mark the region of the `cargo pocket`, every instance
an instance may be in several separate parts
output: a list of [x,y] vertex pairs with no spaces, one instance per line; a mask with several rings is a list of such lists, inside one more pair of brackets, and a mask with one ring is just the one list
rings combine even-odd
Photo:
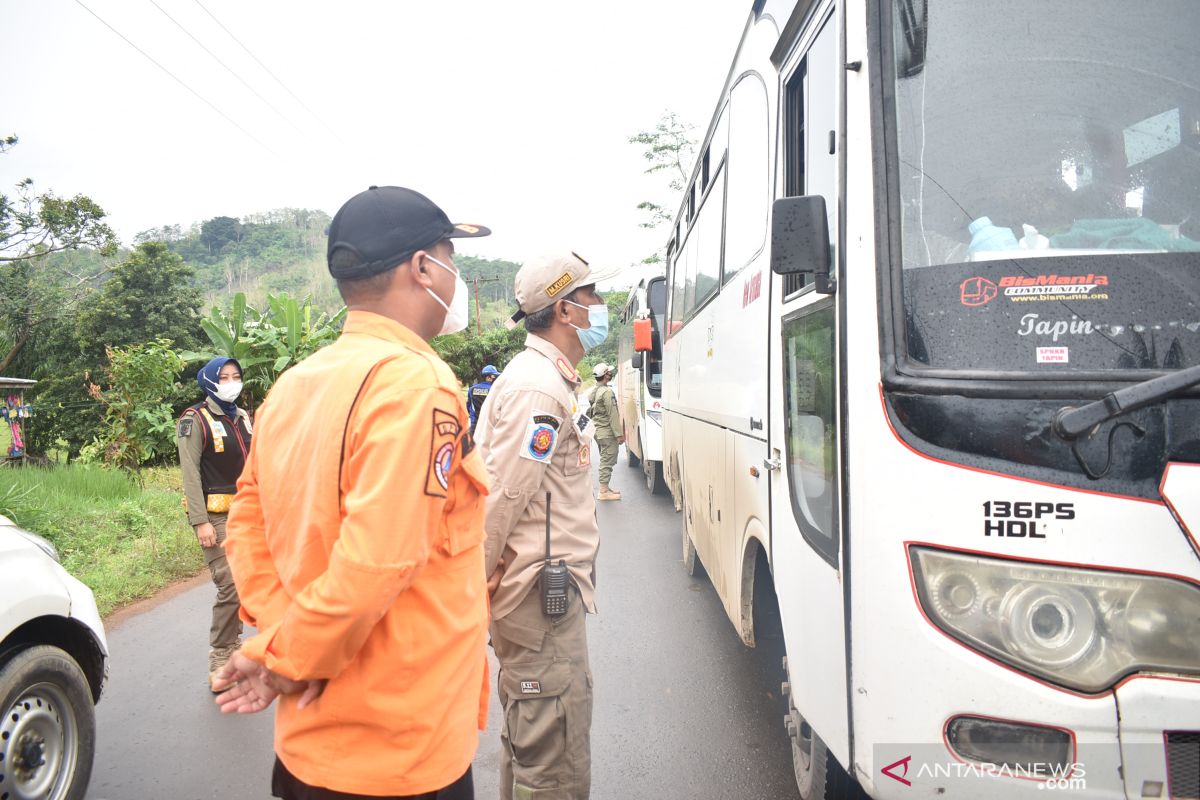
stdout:
[[503,669],[500,678],[501,694],[505,701],[505,715],[509,741],[515,761],[522,767],[562,768],[570,763],[567,759],[568,728],[570,723],[564,696],[571,685],[571,663],[569,659],[556,659],[551,662],[538,662],[511,665]]

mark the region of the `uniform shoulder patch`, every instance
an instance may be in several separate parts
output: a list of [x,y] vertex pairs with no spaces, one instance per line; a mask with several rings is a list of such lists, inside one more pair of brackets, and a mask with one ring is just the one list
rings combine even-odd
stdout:
[[522,440],[520,456],[538,462],[546,462],[552,457],[557,440],[562,421],[559,417],[543,412],[535,411],[532,415]]
[[194,420],[189,416],[185,416],[178,420],[177,427],[177,436],[181,438],[185,438],[191,435],[193,428]]
[[425,494],[438,497],[446,497],[451,471],[454,463],[456,447],[461,426],[456,416],[444,410],[434,408],[432,418],[431,437]]
[[561,375],[568,381],[575,383],[579,382],[579,376],[575,369],[562,357],[557,357],[554,363]]

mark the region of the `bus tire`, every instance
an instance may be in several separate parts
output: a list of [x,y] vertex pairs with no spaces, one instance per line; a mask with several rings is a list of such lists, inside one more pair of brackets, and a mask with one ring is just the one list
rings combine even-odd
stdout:
[[686,574],[694,578],[704,577],[704,569],[687,529],[687,514],[685,510],[681,517],[683,563]]
[[[850,777],[837,761],[816,732],[805,721],[791,740],[794,772],[800,797],[804,800],[869,800],[859,784]],[[794,718],[800,716],[793,711]]]
[[665,493],[665,482],[663,478],[662,463],[657,461],[651,461],[647,460],[643,462],[643,470],[645,477],[647,490],[653,495],[660,495]]

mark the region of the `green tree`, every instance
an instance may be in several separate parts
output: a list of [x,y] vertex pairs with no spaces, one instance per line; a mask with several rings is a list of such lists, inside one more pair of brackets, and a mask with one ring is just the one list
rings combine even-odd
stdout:
[[134,473],[146,462],[162,459],[175,452],[173,436],[176,404],[182,399],[183,391],[175,376],[184,368],[184,360],[171,349],[171,340],[160,338],[147,343],[107,348],[106,388],[94,383],[89,391],[104,409],[104,423],[95,439],[82,450],[84,460],[100,460],[106,464]]
[[[27,178],[17,183],[15,195],[0,194],[0,358],[0,373],[6,373],[21,351],[43,326],[65,314],[70,314],[89,285],[105,271],[101,265],[99,272],[85,271],[79,273],[52,269],[48,266],[47,257],[56,253],[89,247],[106,256],[116,252],[118,242],[111,228],[104,221],[105,211],[84,194],[65,199],[50,192],[36,194],[32,179]],[[16,135],[0,138],[0,153],[5,153],[18,142]]]
[[524,347],[526,332],[522,325],[510,330],[503,327],[497,327],[486,330],[481,334],[476,334],[473,327],[469,327],[463,334],[437,337],[431,343],[436,352],[451,368],[462,383],[469,386],[479,380],[479,372],[485,364],[492,364],[501,369]]
[[114,268],[110,277],[80,313],[77,330],[82,350],[92,364],[102,364],[106,347],[121,347],[152,341],[160,337],[169,338],[182,348],[195,349],[201,342],[199,309],[201,305],[200,292],[191,284],[195,272],[162,242],[146,242],[137,246],[127,259]]
[[124,348],[165,338],[194,349],[201,341],[198,312],[201,296],[192,283],[192,270],[160,242],[147,242],[138,246],[127,258],[112,269],[110,277],[97,289],[90,289],[79,305],[81,309],[75,319],[61,319],[49,326],[34,346],[36,361],[30,365],[31,376],[39,381],[32,395],[36,414],[30,427],[34,452],[64,446],[69,457],[75,457],[92,439],[104,439],[105,411],[92,386],[103,383],[109,348]]
[[[695,156],[694,126],[681,121],[674,112],[664,112],[654,129],[640,132],[628,139],[629,143],[640,145],[644,148],[642,154],[649,166],[644,170],[645,174],[662,176],[666,178],[666,187],[662,192],[661,202],[650,200],[640,202],[636,207],[647,213],[647,219],[639,225],[645,228],[656,228],[665,223],[671,222],[675,208],[689,178],[689,172]],[[662,259],[661,251],[657,251],[642,261],[648,264],[659,263]]]
[[347,311],[344,307],[331,316],[317,309],[309,297],[299,301],[285,294],[268,295],[267,307],[261,311],[248,306],[245,295],[239,292],[233,299],[229,313],[214,306],[208,317],[201,319],[201,326],[212,347],[180,354],[188,362],[206,362],[219,354],[238,360],[243,372],[243,381],[248,395],[242,395],[251,408],[264,397],[282,372],[338,338]]
[[219,216],[202,223],[200,234],[200,241],[208,250],[209,254],[215,258],[220,255],[225,246],[232,242],[240,241],[242,236],[242,225],[237,219],[226,216]]

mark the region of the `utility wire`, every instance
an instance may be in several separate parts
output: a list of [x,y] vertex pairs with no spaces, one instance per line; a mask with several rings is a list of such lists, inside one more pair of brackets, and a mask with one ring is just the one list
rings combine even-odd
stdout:
[[302,107],[315,119],[321,123],[331,134],[340,139],[335,131],[293,91],[277,76],[210,11],[199,0],[195,0],[196,4],[219,26],[269,75]]
[[268,152],[282,160],[281,156],[252,134],[236,121],[178,77],[121,33],[80,0],[75,0],[75,2],[141,54],[178,83],[207,105],[219,115]]
[[268,107],[300,134],[305,135],[303,130],[280,110],[255,89],[233,69],[223,61],[205,45],[183,25],[173,17],[155,0],[149,0],[157,9],[181,30],[212,58],[223,67]]

